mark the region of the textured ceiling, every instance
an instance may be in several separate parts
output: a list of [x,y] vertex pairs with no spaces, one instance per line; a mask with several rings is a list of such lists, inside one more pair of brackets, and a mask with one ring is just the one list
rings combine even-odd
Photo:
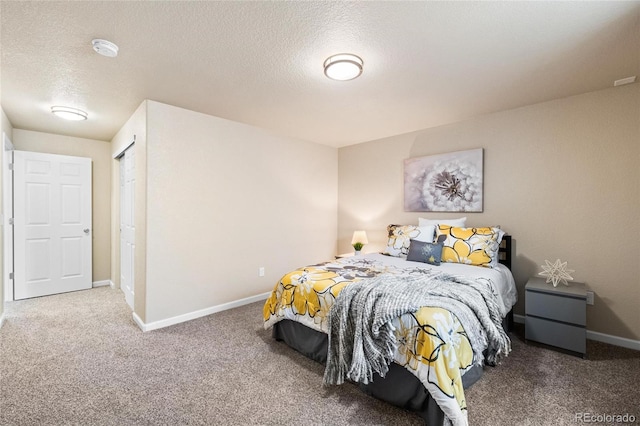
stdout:
[[[610,87],[614,80],[640,74],[640,2],[155,2],[25,2],[1,1],[1,103],[14,127],[109,141],[145,98],[269,129],[280,134],[334,146],[343,146],[457,121],[483,114]],[[329,55],[344,52],[358,53],[365,61],[363,76],[350,82],[333,82],[324,76],[321,64]],[[86,110],[91,118],[84,122],[66,122],[51,115],[49,106],[61,104]],[[92,38],[105,38],[119,45],[121,51],[116,59],[99,56],[91,48]]]

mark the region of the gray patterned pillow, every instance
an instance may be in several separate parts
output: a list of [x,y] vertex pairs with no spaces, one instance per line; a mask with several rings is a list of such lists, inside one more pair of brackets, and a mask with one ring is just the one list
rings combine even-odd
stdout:
[[443,243],[433,243],[423,242],[411,239],[407,259],[409,261],[415,261],[438,266],[441,262],[443,246]]

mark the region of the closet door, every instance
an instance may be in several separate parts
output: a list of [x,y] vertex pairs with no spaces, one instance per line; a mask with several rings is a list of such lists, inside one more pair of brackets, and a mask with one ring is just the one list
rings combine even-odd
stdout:
[[125,300],[132,310],[134,309],[134,299],[135,289],[134,276],[135,266],[134,262],[135,244],[135,227],[134,220],[135,204],[134,200],[135,188],[135,145],[131,145],[123,154],[120,158],[120,272],[121,270],[120,282],[121,288],[125,296]]

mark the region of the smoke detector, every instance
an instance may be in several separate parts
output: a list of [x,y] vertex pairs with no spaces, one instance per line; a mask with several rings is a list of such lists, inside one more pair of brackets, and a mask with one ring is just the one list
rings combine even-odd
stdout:
[[103,56],[110,57],[116,57],[119,49],[117,45],[107,40],[101,39],[93,39],[92,41],[93,49],[99,54]]

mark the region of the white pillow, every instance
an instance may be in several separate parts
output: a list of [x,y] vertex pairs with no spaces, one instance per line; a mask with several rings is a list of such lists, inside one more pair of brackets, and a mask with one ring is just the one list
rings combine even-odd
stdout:
[[420,232],[419,236],[412,238],[417,241],[424,242],[433,243],[435,239],[436,225],[430,225],[426,226],[419,226],[418,229]]
[[466,221],[467,217],[463,217],[456,219],[435,219],[419,218],[419,227],[434,225],[432,226],[443,225],[448,225],[454,227],[466,227]]

